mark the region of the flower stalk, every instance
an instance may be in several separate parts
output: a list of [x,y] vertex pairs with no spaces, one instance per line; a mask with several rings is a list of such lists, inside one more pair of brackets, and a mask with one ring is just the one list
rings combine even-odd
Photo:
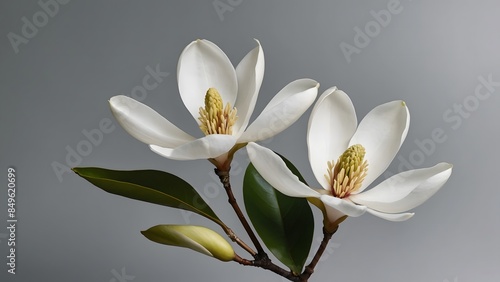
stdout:
[[248,260],[241,257],[237,254],[234,255],[233,261],[246,266],[251,266],[258,267],[269,270],[291,281],[298,282],[307,282],[310,277],[314,272],[316,266],[324,252],[330,240],[338,229],[339,225],[346,217],[342,217],[333,227],[329,228],[323,227],[323,239],[315,255],[309,264],[300,275],[284,269],[273,263],[264,250],[261,245],[240,208],[231,189],[229,168],[226,170],[220,170],[216,168],[214,171],[219,178],[227,194],[229,203],[233,208],[236,214],[256,248],[257,252],[254,251],[243,242],[229,229],[232,235],[226,232],[230,238],[241,246],[254,257],[254,260]]
[[256,254],[256,252],[249,246],[236,235],[233,230],[225,225],[223,225],[221,226],[226,234],[232,241],[236,243],[245,250],[253,256],[257,255]]
[[261,245],[240,208],[235,198],[231,188],[229,170],[220,170],[216,168],[214,170],[216,174],[219,178],[227,194],[229,203],[232,207],[243,226],[245,230],[249,236],[252,242],[257,250],[257,254],[255,251],[246,250],[255,258],[263,256],[267,256],[264,251]]
[[313,273],[316,266],[324,252],[330,240],[335,233],[338,229],[338,224],[332,231],[328,230],[325,228],[323,228],[323,239],[315,255],[309,265],[306,266],[303,273],[299,276],[300,280],[298,281],[302,282],[306,282]]
[[291,281],[296,282],[307,282],[313,273],[316,266],[324,252],[328,244],[332,237],[338,229],[338,224],[337,227],[332,230],[328,230],[325,228],[323,228],[323,239],[315,255],[309,264],[305,268],[303,272],[299,276],[290,271],[288,271],[276,265],[269,259],[267,255],[264,256],[252,261],[240,257],[239,255],[235,254],[233,260],[238,263],[247,266],[251,266],[258,267],[269,270]]

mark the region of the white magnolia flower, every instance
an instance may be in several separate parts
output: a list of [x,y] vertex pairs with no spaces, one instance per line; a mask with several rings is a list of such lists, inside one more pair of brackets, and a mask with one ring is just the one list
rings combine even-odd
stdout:
[[353,103],[344,92],[333,87],[325,91],[318,100],[310,116],[307,139],[310,164],[316,178],[324,189],[313,189],[302,183],[286,166],[282,159],[270,150],[253,143],[247,145],[250,160],[265,180],[282,193],[294,197],[306,197],[314,203],[322,203],[329,222],[333,223],[346,215],[356,217],[368,212],[384,219],[394,221],[402,221],[410,218],[414,214],[405,212],[420,205],[440,189],[451,175],[452,165],[447,163],[441,163],[429,168],[411,170],[394,175],[369,190],[363,191],[386,170],[398,151],[408,132],[410,116],[404,101],[395,101],[380,105],[368,113],[358,126]]
[[224,52],[212,42],[205,40],[196,40],[189,44],[183,51],[179,59],[177,73],[179,91],[184,104],[206,136],[197,139],[180,129],[149,107],[127,96],[120,95],[110,98],[110,106],[113,114],[123,128],[135,138],[149,145],[154,152],[171,159],[181,160],[208,159],[218,166],[228,165],[235,150],[248,142],[266,139],[281,132],[297,120],[315,100],[319,83],[310,79],[300,79],[292,82],[283,88],[269,103],[255,121],[249,125],[249,120],[254,109],[264,73],[264,56],[260,43],[256,40],[258,45],[245,56],[235,69]]

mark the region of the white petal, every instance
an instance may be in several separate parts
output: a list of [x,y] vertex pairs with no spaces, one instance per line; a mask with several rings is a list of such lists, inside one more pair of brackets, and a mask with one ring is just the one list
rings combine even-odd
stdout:
[[367,211],[369,213],[376,216],[386,220],[392,221],[396,221],[396,222],[400,221],[404,221],[409,219],[410,218],[415,214],[413,213],[398,213],[394,214],[379,212],[368,208]]
[[303,183],[299,181],[298,177],[291,172],[281,158],[271,150],[256,144],[257,143],[250,142],[246,147],[250,160],[256,169],[268,183],[283,194],[293,197],[313,197],[318,198],[320,194]]
[[109,102],[112,113],[121,126],[131,135],[137,139],[147,144],[151,144],[170,148],[178,146],[195,139],[180,129],[149,107],[133,99],[123,95],[119,95],[111,98]]
[[345,214],[334,208],[328,205],[324,205],[326,212],[328,220],[330,223],[334,223],[335,222],[342,217],[346,215]]
[[247,129],[237,142],[242,143],[267,139],[279,133],[295,122],[306,111],[316,98],[319,85],[316,81],[309,79],[301,79],[290,83],[281,90],[269,103],[263,111]]
[[349,97],[342,91],[336,89],[336,86],[328,89],[321,95],[311,113],[308,126],[307,139],[310,163],[315,176],[319,183],[326,189],[331,190],[324,175],[327,173],[327,161],[336,161],[347,148],[350,140],[356,130],[357,124],[357,120],[354,107]]
[[416,207],[424,202],[437,192],[446,182],[450,177],[452,170],[452,165],[447,163],[441,163],[433,167],[422,169],[413,170],[401,173],[386,180],[374,188],[360,194],[350,196],[351,200],[359,204],[365,205],[372,209],[383,212],[390,213],[397,213],[406,211]]
[[171,149],[153,145],[150,146],[151,150],[165,157],[176,160],[187,160],[204,159],[215,158],[229,151],[236,143],[236,139],[233,135],[212,134],[195,140],[178,147]]
[[179,59],[177,71],[179,91],[183,102],[188,110],[198,122],[199,112],[199,108],[204,106],[204,101],[207,90],[212,87],[216,88],[222,97],[224,105],[229,102],[233,106],[238,92],[236,73],[230,61],[224,52],[215,44],[207,40],[196,40],[189,44],[183,51]]
[[410,117],[408,109],[403,101],[393,101],[388,103],[378,106],[368,113],[360,123],[356,132],[350,141],[349,146],[356,144],[361,144],[366,150],[365,158],[368,163],[368,173],[361,187],[360,192],[362,191],[379,176],[385,171],[392,161],[399,150],[405,138],[408,131]]
[[238,95],[234,107],[236,107],[238,119],[233,127],[233,131],[238,138],[243,132],[247,126],[254,109],[263,78],[265,65],[264,54],[259,41],[256,40],[258,46],[248,53],[237,66],[236,71],[238,82]]
[[[334,221],[330,214],[337,216],[339,214],[334,211],[336,210],[348,216],[355,217],[360,216],[366,212],[366,207],[361,205],[357,205],[347,200],[342,199],[328,195],[321,195],[320,199],[325,205],[330,221]],[[335,210],[328,210],[333,209]]]

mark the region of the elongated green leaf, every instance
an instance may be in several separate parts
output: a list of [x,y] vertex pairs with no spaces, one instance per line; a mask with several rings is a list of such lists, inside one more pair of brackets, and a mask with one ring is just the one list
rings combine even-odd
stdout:
[[211,257],[217,258],[222,261],[231,261],[235,256],[234,250],[226,240],[213,230],[201,226],[183,225],[158,225],[141,232],[145,237],[154,242],[166,245],[188,248]]
[[156,204],[190,211],[203,216],[221,225],[223,224],[213,211],[192,186],[181,178],[167,172],[152,170],[118,171],[92,167],[76,167],[73,171],[96,186],[107,192],[129,198]]
[[[280,261],[291,269],[295,273],[301,273],[311,247],[314,229],[314,221],[312,212],[306,199],[302,198],[294,198],[287,196],[276,190],[268,183],[267,183],[250,162],[244,177],[243,191],[245,207],[249,217],[257,232],[267,247]],[[286,164],[299,179],[304,182],[303,178],[298,171],[289,161],[282,157]]]

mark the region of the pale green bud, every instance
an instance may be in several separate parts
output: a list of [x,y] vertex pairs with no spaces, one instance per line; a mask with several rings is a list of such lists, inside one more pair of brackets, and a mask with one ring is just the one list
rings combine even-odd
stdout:
[[181,225],[158,225],[141,232],[142,234],[150,240],[162,244],[187,248],[218,259],[222,261],[232,261],[235,255],[233,248],[225,239],[213,230],[201,226]]

